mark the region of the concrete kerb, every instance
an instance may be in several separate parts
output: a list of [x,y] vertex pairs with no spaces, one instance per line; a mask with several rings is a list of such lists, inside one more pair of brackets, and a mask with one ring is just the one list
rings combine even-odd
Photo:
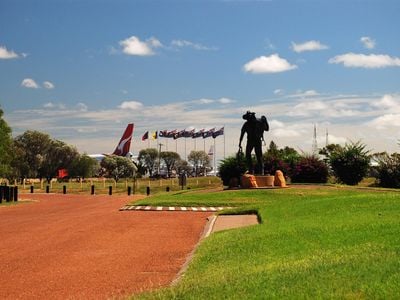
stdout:
[[171,286],[175,286],[181,279],[184,275],[189,266],[190,262],[191,262],[196,251],[199,246],[204,238],[208,237],[211,234],[213,226],[217,218],[217,215],[213,215],[207,218],[207,222],[202,233],[198,242],[193,249],[186,258],[186,259],[185,263],[184,263],[176,276],[172,281],[170,285]]

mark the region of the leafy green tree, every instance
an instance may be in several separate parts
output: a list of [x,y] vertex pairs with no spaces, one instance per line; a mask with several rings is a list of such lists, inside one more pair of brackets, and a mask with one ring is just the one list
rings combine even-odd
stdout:
[[100,164],[104,169],[106,173],[106,177],[114,178],[117,183],[120,178],[129,178],[134,176],[134,172],[138,169],[136,167],[130,158],[119,156],[111,155],[113,156],[108,156],[103,159]]
[[165,164],[167,169],[167,174],[170,178],[172,169],[174,168],[177,161],[180,160],[180,157],[178,153],[170,151],[163,151],[165,152],[161,152],[160,155],[161,159],[163,160]]
[[94,176],[98,173],[100,165],[96,159],[92,158],[85,154],[76,157],[72,162],[69,168],[68,167],[68,172],[70,177],[79,177],[83,179],[85,178],[89,178]]
[[206,168],[211,165],[210,164],[210,159],[206,152],[204,151],[196,151],[192,150],[188,156],[188,162],[192,164],[195,172],[195,176],[198,176],[200,170],[203,170],[204,174],[206,172]]
[[152,176],[154,172],[158,157],[158,151],[154,148],[147,148],[149,149],[144,149],[139,152],[138,159],[140,165],[148,172],[150,176]]
[[69,169],[72,163],[79,155],[78,151],[73,147],[61,141],[57,140],[51,140],[48,149],[47,147],[47,152],[43,153],[43,159],[42,164],[40,168],[40,177],[45,177],[49,183],[52,178],[56,177],[59,169]]
[[192,169],[189,165],[187,161],[182,159],[180,159],[175,163],[175,167],[178,174],[181,174],[183,172],[188,173],[186,174],[190,173],[191,169]]
[[0,177],[8,177],[11,173],[12,151],[12,144],[11,129],[3,118],[3,111],[4,110],[0,109]]
[[40,171],[42,167],[45,157],[49,150],[51,145],[51,139],[49,135],[36,131],[32,131],[28,130],[21,135],[17,136],[14,140],[16,155],[13,165],[18,169],[18,174],[23,178],[36,178],[42,175]]
[[359,183],[367,174],[369,169],[370,159],[369,151],[365,149],[367,145],[365,145],[360,142],[353,143],[347,144],[343,147],[339,145],[329,145],[321,150],[320,153],[326,156],[329,164],[334,174],[339,181],[346,184],[351,185],[355,185]]
[[287,176],[291,177],[296,166],[301,157],[301,155],[293,148],[287,146],[280,150],[277,145],[272,141],[271,142],[268,149],[263,155],[264,169],[264,174],[275,174],[276,170],[280,170]]
[[379,186],[390,188],[400,188],[400,153],[393,153],[389,155],[389,154],[385,152],[383,153],[374,154],[374,160],[377,161],[378,165],[376,168],[378,182]]

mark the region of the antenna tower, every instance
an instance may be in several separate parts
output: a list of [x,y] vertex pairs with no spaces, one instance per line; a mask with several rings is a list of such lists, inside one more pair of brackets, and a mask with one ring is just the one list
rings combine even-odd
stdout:
[[315,125],[314,123],[313,143],[312,144],[312,152],[314,155],[318,154],[317,136],[317,134],[316,123]]

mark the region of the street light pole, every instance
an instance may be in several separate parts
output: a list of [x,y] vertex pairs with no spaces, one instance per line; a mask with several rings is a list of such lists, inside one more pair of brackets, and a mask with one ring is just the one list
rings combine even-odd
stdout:
[[159,155],[158,166],[158,174],[160,177],[160,170],[161,158],[160,153],[161,155],[161,147],[164,145],[161,143],[157,144],[159,145],[159,150],[158,157]]

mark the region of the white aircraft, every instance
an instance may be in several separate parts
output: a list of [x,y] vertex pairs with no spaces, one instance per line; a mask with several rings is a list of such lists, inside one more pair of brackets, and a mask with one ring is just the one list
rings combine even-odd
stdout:
[[134,157],[133,156],[133,154],[129,151],[130,149],[131,142],[134,126],[133,122],[127,125],[127,126],[116,148],[112,154],[90,154],[87,156],[94,158],[99,161],[100,161],[105,157],[114,155],[118,156],[122,156],[130,158]]

